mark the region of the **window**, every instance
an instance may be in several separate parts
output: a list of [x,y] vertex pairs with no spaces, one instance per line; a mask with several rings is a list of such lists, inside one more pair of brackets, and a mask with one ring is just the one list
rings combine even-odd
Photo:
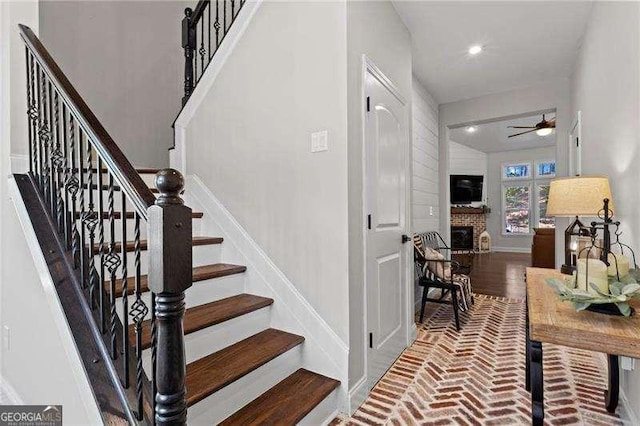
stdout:
[[[502,190],[503,207],[502,218],[504,235],[529,235],[534,227],[545,228],[555,228],[555,219],[548,216],[546,212],[551,178],[555,176],[555,160],[541,160],[533,163],[527,162],[502,164],[503,192]],[[530,166],[534,164],[534,169]]]
[[503,165],[503,180],[526,179],[530,178],[531,163],[521,163],[519,164],[511,164]]
[[542,161],[536,162],[536,178],[550,178],[555,177],[555,167],[556,165],[554,160],[550,160],[548,161]]
[[504,232],[508,234],[530,234],[530,195],[531,189],[529,185],[510,185],[504,187]]
[[550,182],[546,182],[541,184],[539,182],[537,185],[538,223],[539,228],[555,228],[555,221],[553,217],[549,217],[546,213],[547,209],[547,205],[550,186]]

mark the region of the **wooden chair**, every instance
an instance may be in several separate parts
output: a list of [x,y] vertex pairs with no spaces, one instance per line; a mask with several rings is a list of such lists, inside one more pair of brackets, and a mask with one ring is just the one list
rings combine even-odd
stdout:
[[[414,256],[419,285],[423,287],[422,302],[420,317],[420,323],[423,320],[426,302],[453,304],[454,316],[457,330],[460,331],[459,310],[467,310],[474,301],[469,277],[464,274],[469,272],[469,268],[460,265],[451,259],[451,251],[437,231],[414,235]],[[430,288],[441,289],[440,297],[436,299],[428,297]],[[444,299],[449,293],[451,296],[451,300]],[[433,253],[438,253],[437,258]]]

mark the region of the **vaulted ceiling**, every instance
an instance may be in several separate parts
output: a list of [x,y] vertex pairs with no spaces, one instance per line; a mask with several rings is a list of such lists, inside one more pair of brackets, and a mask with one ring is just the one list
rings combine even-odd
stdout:
[[[413,64],[414,74],[432,93],[440,104],[530,86],[536,83],[571,75],[592,5],[590,1],[405,1],[393,0],[394,6],[411,33],[413,42]],[[474,57],[467,52],[471,45],[481,45],[484,50]]]
[[[533,126],[541,120],[541,115],[537,114],[531,116],[514,119],[474,125],[475,132],[468,132],[468,127],[455,128],[450,131],[450,139],[456,142],[486,153],[526,149],[555,146],[556,142],[556,135],[555,131],[551,134],[547,136],[539,136],[534,132],[511,138],[507,136],[525,131],[527,129],[509,129],[508,126]],[[556,116],[555,113],[546,114],[547,121]]]

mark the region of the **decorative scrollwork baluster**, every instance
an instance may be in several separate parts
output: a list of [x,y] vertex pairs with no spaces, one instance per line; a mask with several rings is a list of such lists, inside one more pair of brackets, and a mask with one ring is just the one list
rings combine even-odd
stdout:
[[78,251],[80,263],[80,269],[83,288],[86,288],[88,283],[87,259],[86,255],[87,251],[85,247],[86,239],[86,231],[82,217],[85,211],[86,197],[85,181],[84,158],[84,147],[83,145],[85,137],[80,127],[78,127],[78,138],[79,142],[78,155],[79,184],[80,192],[79,202],[80,206],[79,211],[80,225],[80,239],[78,243]]
[[33,77],[31,73],[32,71],[33,65],[31,61],[31,55],[29,54],[29,50],[25,45],[26,65],[27,87],[27,106],[28,128],[29,147],[28,148],[29,171],[32,175],[34,170],[33,164],[33,160],[34,156],[33,147],[34,140],[33,123],[31,116],[34,106],[32,98],[32,82]]
[[68,134],[70,148],[71,168],[71,173],[69,174],[65,185],[68,191],[71,195],[71,250],[74,261],[74,267],[78,268],[80,260],[80,237],[77,226],[77,194],[80,187],[80,183],[76,174],[81,174],[77,167],[76,161],[75,134],[75,122],[74,117],[71,113],[69,117]]
[[[115,191],[113,176],[109,173],[108,192],[108,216],[110,231],[110,239],[109,252],[104,259],[105,264],[110,274],[110,290],[109,294],[110,298],[109,303],[110,321],[109,326],[111,355],[112,359],[117,359],[116,328],[116,288],[117,272],[118,268],[122,262],[116,250],[115,231],[114,191]],[[126,240],[120,244],[126,245]],[[125,216],[121,220],[126,221]]]
[[121,212],[122,218],[121,223],[122,227],[121,248],[121,254],[122,264],[121,268],[122,284],[122,318],[124,322],[122,331],[123,377],[123,387],[128,388],[130,383],[129,360],[129,327],[128,304],[128,285],[127,254],[128,250],[127,243],[127,216],[126,197],[123,191],[121,199]]
[[89,233],[88,260],[88,270],[89,292],[90,302],[93,310],[96,306],[96,293],[100,279],[95,264],[95,252],[94,248],[95,242],[95,230],[98,224],[103,218],[98,215],[94,210],[93,193],[93,164],[92,155],[93,149],[90,141],[87,138],[87,146],[86,151],[87,157],[86,161],[87,175],[88,207],[87,211],[83,213],[82,221]]
[[40,68],[40,121],[38,130],[38,134],[40,143],[42,176],[41,183],[41,190],[46,201],[49,199],[48,186],[49,188],[49,166],[48,168],[49,158],[48,152],[50,137],[49,128],[47,118],[47,109],[46,86],[47,84],[44,71]]
[[60,140],[59,125],[60,127],[59,112],[59,96],[57,90],[54,93],[54,126],[55,144],[52,156],[52,161],[55,171],[55,178],[56,198],[54,204],[56,208],[56,222],[58,226],[59,232],[64,233],[64,216],[65,206],[63,202],[62,185],[64,175],[66,167],[66,157],[63,151],[63,145]]
[[98,223],[98,252],[100,256],[99,289],[98,297],[100,329],[103,334],[106,328],[105,311],[105,303],[104,299],[105,293],[105,247],[104,214],[105,211],[104,206],[103,183],[103,165],[99,156],[97,159],[97,185],[98,207],[98,213],[102,219]]
[[[137,420],[143,420],[143,375],[144,373],[142,363],[142,324],[149,311],[141,296],[142,291],[141,286],[141,266],[140,259],[141,255],[140,246],[140,216],[135,212],[134,237],[134,259],[135,275],[134,284],[135,300],[131,307],[130,315],[134,325],[136,340],[136,385],[137,407]],[[152,394],[155,395],[155,389]]]
[[204,62],[206,50],[204,46],[204,25],[205,23],[203,18],[202,22],[201,27],[201,40],[199,52],[201,59],[201,73],[200,78],[204,74],[205,66],[205,60]]

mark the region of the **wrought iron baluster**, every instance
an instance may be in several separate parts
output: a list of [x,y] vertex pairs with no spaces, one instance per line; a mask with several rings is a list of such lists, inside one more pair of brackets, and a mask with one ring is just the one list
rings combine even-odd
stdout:
[[[104,189],[103,174],[103,166],[102,161],[98,155],[96,168],[97,178],[98,212],[100,219],[98,222],[98,251],[100,258],[99,287],[98,300],[100,329],[103,334],[106,328],[105,311],[105,303],[104,299],[105,293],[105,247],[104,212],[105,214],[103,187]],[[93,194],[93,188],[91,190]]]
[[85,139],[84,133],[78,125],[78,138],[79,142],[78,155],[78,172],[80,177],[79,182],[80,197],[79,202],[80,205],[78,218],[80,221],[80,239],[78,242],[77,252],[79,256],[83,289],[87,287],[87,279],[88,275],[87,268],[87,259],[86,255],[87,251],[85,247],[86,239],[86,230],[83,219],[83,215],[85,214],[85,203],[86,194],[85,183],[84,154],[84,148],[83,143]]
[[235,8],[235,4],[234,0],[230,0],[231,4],[231,20],[232,24],[235,18],[235,11],[234,13]]
[[68,112],[66,104],[61,100],[62,112],[62,138],[61,142],[63,155],[65,159],[65,165],[62,178],[60,185],[64,191],[64,215],[63,219],[64,237],[66,251],[71,249],[70,203],[69,192],[67,186],[68,179],[72,172],[70,163],[72,159],[69,158],[68,133]]
[[89,233],[88,260],[88,270],[89,292],[89,296],[92,309],[96,309],[96,290],[98,286],[99,279],[95,264],[95,252],[94,248],[95,242],[95,230],[98,222],[102,220],[94,210],[93,183],[93,165],[92,154],[93,150],[91,142],[87,137],[87,146],[86,151],[87,157],[86,161],[87,175],[87,182],[86,187],[88,191],[88,202],[87,211],[83,213],[82,221]]
[[211,5],[210,0],[207,5],[207,13],[208,17],[207,22],[208,48],[208,63],[210,63],[212,55],[211,46]]
[[28,137],[29,143],[28,150],[29,172],[33,175],[33,154],[32,150],[33,144],[33,129],[31,115],[31,111],[33,106],[32,97],[32,82],[30,70],[32,69],[32,64],[30,61],[30,57],[29,50],[25,45],[25,50],[27,85],[27,106],[28,128]]
[[36,91],[34,94],[36,105],[35,127],[36,133],[36,137],[34,138],[36,141],[36,159],[37,165],[36,172],[37,176],[38,188],[41,193],[43,192],[43,168],[42,157],[43,159],[42,139],[40,135],[40,118],[42,114],[41,81],[41,73],[39,64],[35,61],[36,75]]
[[201,34],[200,47],[199,51],[201,62],[201,73],[200,78],[202,77],[205,68],[204,59],[206,51],[204,45],[204,27],[205,23],[204,18],[204,16],[201,20]]
[[220,26],[219,13],[219,0],[216,0],[216,19],[214,25],[215,32],[216,36],[216,51],[219,46],[220,42],[219,35]]
[[227,0],[222,0],[223,2],[223,39],[228,29],[227,24]]
[[49,186],[48,190],[49,192],[49,207],[53,218],[56,218],[57,209],[55,204],[56,200],[55,195],[56,191],[55,186],[55,182],[56,172],[53,159],[55,148],[54,130],[53,109],[53,105],[52,86],[50,81],[47,76],[46,94],[48,107],[47,110],[49,126],[49,137],[48,154]]
[[[134,284],[135,300],[131,307],[130,315],[134,324],[136,340],[136,385],[137,407],[137,420],[143,420],[143,374],[144,374],[142,362],[142,324],[149,311],[147,306],[142,299],[141,278],[141,266],[140,259],[141,255],[140,244],[140,217],[136,211],[135,215],[134,234],[134,261],[135,271]],[[155,395],[155,388],[152,394]]]
[[[197,54],[193,54],[194,72],[194,88],[196,87],[195,86],[199,80],[198,71],[198,61]],[[194,51],[197,47],[197,23],[196,21],[193,25],[194,41]]]
[[64,144],[60,138],[60,118],[59,105],[60,101],[58,92],[54,89],[54,134],[55,148],[52,155],[52,161],[56,172],[55,177],[56,199],[55,205],[56,207],[56,220],[60,234],[65,234],[64,220],[65,212],[65,206],[63,198],[63,188],[64,176],[67,165],[64,149]]
[[47,83],[44,71],[41,67],[40,70],[41,75],[40,78],[40,110],[41,114],[40,119],[40,124],[38,133],[40,139],[41,159],[42,175],[41,190],[46,201],[48,201],[49,196],[48,192],[49,182],[49,170],[48,165],[49,161],[48,148],[50,138],[49,135],[49,130],[47,118],[47,114],[48,106],[47,108],[46,87]]
[[[110,273],[110,290],[109,295],[110,323],[109,327],[110,337],[110,346],[112,359],[117,359],[116,328],[116,288],[117,272],[118,268],[122,262],[116,251],[115,230],[114,192],[115,190],[113,175],[109,172],[108,193],[108,213],[110,232],[110,239],[109,254],[104,258],[107,268]],[[122,240],[121,244],[126,246],[126,241]],[[125,222],[126,218],[122,216],[122,221]]]
[[121,195],[121,201],[122,205],[121,209],[122,221],[121,219],[122,230],[121,243],[122,275],[121,285],[122,291],[122,319],[124,323],[122,331],[123,377],[123,387],[128,388],[130,383],[129,362],[129,327],[128,304],[128,284],[127,255],[128,251],[127,242],[127,215],[126,198],[124,190]]
[[70,166],[71,172],[68,177],[66,183],[67,189],[71,195],[71,251],[74,262],[74,267],[77,268],[80,264],[80,237],[77,226],[77,195],[80,185],[77,175],[82,175],[81,168],[76,162],[75,124],[73,113],[69,113],[68,135],[69,139],[71,164]]
[[30,69],[29,70],[30,100],[28,113],[29,115],[29,125],[32,137],[30,146],[31,158],[30,170],[33,176],[39,179],[38,172],[38,149],[37,126],[39,114],[37,104],[35,72],[36,63],[33,55],[29,54]]

